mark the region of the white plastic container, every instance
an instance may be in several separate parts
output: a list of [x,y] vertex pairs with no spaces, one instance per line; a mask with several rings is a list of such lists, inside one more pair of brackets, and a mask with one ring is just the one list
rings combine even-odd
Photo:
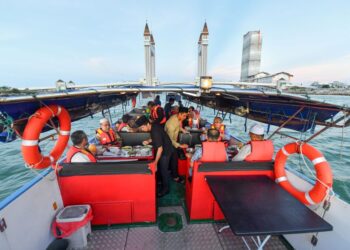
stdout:
[[[64,208],[58,213],[56,217],[56,221],[59,223],[69,223],[83,221],[86,217],[88,213],[91,208],[90,205],[75,205],[73,206],[68,206]],[[87,238],[90,233],[91,235],[91,224],[89,220],[85,225],[79,228],[78,230],[68,237],[64,238],[68,240],[69,240],[69,245],[68,249],[79,249],[83,248],[87,246]]]

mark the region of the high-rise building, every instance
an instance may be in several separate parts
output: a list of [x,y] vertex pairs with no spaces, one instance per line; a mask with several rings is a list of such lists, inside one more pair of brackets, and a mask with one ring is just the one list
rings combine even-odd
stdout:
[[155,73],[155,43],[153,35],[150,31],[147,23],[146,23],[144,31],[144,36],[145,56],[145,79],[146,85],[151,86],[155,86],[157,79]]
[[204,25],[204,26],[199,38],[198,45],[198,64],[197,75],[198,79],[202,76],[206,76],[207,74],[207,56],[208,38],[209,34],[208,29],[206,21]]
[[260,31],[250,31],[244,35],[243,40],[242,62],[241,65],[241,81],[247,81],[249,77],[254,75],[260,72],[261,57],[261,53],[262,39]]

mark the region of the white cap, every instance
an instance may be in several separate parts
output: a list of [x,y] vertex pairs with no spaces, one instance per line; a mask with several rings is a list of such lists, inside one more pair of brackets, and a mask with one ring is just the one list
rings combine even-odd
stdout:
[[258,135],[264,135],[264,130],[263,126],[262,126],[258,124],[254,124],[250,129],[250,131],[248,132]]
[[100,121],[100,124],[106,123],[104,122],[109,122],[107,118],[104,118],[100,119],[99,123]]

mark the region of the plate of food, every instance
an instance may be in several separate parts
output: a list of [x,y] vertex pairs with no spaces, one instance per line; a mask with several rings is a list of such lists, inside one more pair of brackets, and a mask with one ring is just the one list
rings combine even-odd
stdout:
[[129,152],[132,151],[132,147],[130,146],[125,146],[121,148],[123,149],[122,150]]

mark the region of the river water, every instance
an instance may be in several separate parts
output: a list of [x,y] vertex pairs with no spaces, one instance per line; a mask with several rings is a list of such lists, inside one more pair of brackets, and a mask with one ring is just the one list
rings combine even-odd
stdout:
[[[350,127],[346,128],[331,128],[311,141],[311,144],[322,152],[331,165],[334,177],[334,190],[342,199],[350,203],[350,131]],[[7,144],[0,144],[0,201],[19,188],[38,174],[36,170],[27,169],[24,164],[20,149],[21,140],[17,140]],[[99,113],[92,118],[88,117],[72,123],[72,131],[80,129],[84,130],[89,136],[94,136],[95,130],[98,126],[99,119],[103,116]],[[242,117],[232,116],[232,123],[227,119],[224,121],[233,136],[243,139],[244,141],[248,140],[248,136],[244,129],[245,120]],[[340,105],[345,105],[350,106],[350,96],[312,96],[312,99],[323,101]],[[305,167],[304,162],[300,156],[292,156],[288,161],[288,165],[310,176]],[[292,141],[277,135],[273,138],[276,150],[280,149],[284,145]],[[214,111],[208,108],[204,108],[201,112],[202,117],[206,117],[210,123],[214,117]],[[41,145],[44,154],[49,152],[55,142],[51,141],[44,141]],[[122,116],[122,110],[120,105],[111,111],[113,121]],[[289,131],[289,133],[295,137],[300,138],[300,132]],[[138,105],[146,104],[148,100],[142,100],[138,99]],[[248,129],[255,121],[248,121]],[[273,126],[269,131],[273,131]],[[162,102],[164,105],[164,96]],[[311,169],[314,169],[310,163]]]

